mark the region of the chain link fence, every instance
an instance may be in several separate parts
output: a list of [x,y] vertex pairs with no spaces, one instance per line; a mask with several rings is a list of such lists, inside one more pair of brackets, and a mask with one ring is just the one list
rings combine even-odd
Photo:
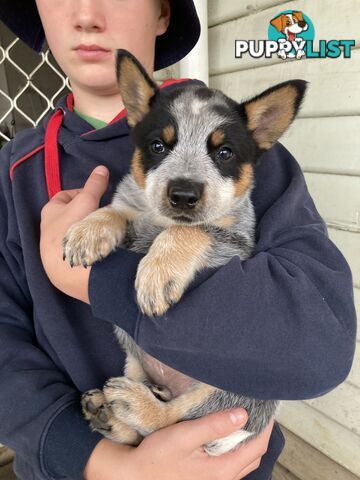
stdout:
[[53,109],[58,99],[71,90],[68,80],[55,61],[49,49],[45,48],[43,52],[38,54],[24,44],[7,29],[4,25],[0,23],[0,147],[12,138],[20,130],[38,125],[49,110]]

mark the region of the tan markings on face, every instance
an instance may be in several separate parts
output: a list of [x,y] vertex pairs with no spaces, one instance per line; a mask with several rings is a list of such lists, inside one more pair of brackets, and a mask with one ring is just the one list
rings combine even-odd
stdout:
[[232,226],[235,220],[235,217],[230,215],[228,215],[213,222],[214,225],[221,227],[228,227]]
[[171,125],[167,125],[163,130],[162,135],[165,142],[169,145],[173,144],[175,141],[175,128]]
[[135,147],[135,151],[133,155],[131,167],[131,172],[135,180],[138,184],[140,187],[145,188],[145,175],[143,167],[141,153],[139,149]]
[[250,186],[253,180],[253,168],[251,164],[247,163],[242,166],[239,180],[236,182],[235,187],[235,196],[239,197],[245,193],[246,191]]
[[210,139],[211,144],[213,147],[217,147],[223,143],[225,136],[224,132],[220,129],[218,129],[213,132],[212,133]]
[[[248,126],[249,130],[253,131],[253,136],[261,148],[269,149],[273,144],[282,134],[291,122],[294,115],[294,107],[297,91],[293,86],[289,85],[282,88],[278,91],[272,92],[267,96],[249,103],[245,107],[248,118]],[[266,113],[272,109],[276,109],[277,105],[281,105],[281,112],[273,121],[265,123],[264,118],[266,117]]]

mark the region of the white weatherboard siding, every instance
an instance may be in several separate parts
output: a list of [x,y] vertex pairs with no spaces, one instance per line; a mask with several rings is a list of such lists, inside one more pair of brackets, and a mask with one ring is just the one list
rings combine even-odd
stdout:
[[[305,103],[298,118],[281,140],[295,157],[303,170],[308,187],[317,208],[327,224],[329,237],[342,252],[352,269],[356,310],[360,318],[360,33],[359,25],[360,0],[324,1],[303,0],[291,1],[249,0],[245,2],[229,0],[209,0],[209,56],[210,86],[221,90],[239,102],[277,83],[290,79],[301,78],[310,81]],[[360,477],[360,348],[357,348],[352,370],[344,383],[325,396],[305,401],[283,402],[278,418],[283,427],[287,442],[274,473],[273,480],[354,480]],[[313,21],[316,33],[315,47],[318,39],[355,39],[357,48],[352,50],[352,59],[322,59],[282,60],[276,57],[269,59],[253,59],[245,54],[241,60],[234,57],[235,40],[267,39],[268,22],[282,11],[287,9],[301,10]],[[360,343],[360,332],[358,328],[358,347]]]
[[[351,0],[330,1],[320,0],[298,0],[289,2],[260,2],[264,4],[278,5],[267,9],[213,26],[209,31],[209,58],[210,62],[209,69],[211,75],[219,74],[252,68],[256,69],[263,65],[279,64],[283,61],[275,56],[269,59],[263,58],[255,59],[245,54],[241,60],[234,57],[235,40],[250,40],[267,39],[269,21],[283,10],[300,10],[310,17],[314,25],[315,31],[315,48],[319,39],[355,39],[356,45],[360,45],[360,41],[358,20],[359,0]],[[216,4],[225,12],[233,9],[234,0],[218,0],[210,3]],[[209,20],[216,23],[216,18],[209,11]],[[250,6],[254,1],[249,0],[245,2],[235,2]]]

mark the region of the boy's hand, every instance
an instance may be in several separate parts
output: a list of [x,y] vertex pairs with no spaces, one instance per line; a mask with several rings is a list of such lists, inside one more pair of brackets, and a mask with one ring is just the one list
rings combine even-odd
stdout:
[[100,199],[105,192],[108,184],[109,173],[106,167],[98,166],[91,174],[82,189],[64,190],[57,193],[43,208],[41,212],[40,237],[40,254],[44,269],[52,284],[60,290],[68,295],[83,301],[89,304],[88,289],[89,276],[91,267],[86,269],[81,266],[71,268],[67,261],[63,261],[62,241],[69,227],[84,218],[99,207]]
[[116,444],[106,439],[101,440],[95,448],[89,459],[84,471],[84,479],[89,480],[95,480],[99,478],[103,480],[141,480],[145,479],[172,480],[240,480],[259,467],[262,456],[266,453],[274,422],[272,421],[260,435],[242,446],[238,450],[216,457],[208,456],[203,450],[202,445],[212,440],[226,436],[246,425],[247,417],[245,410],[236,409],[244,413],[244,417],[235,426],[231,421],[229,411],[210,414],[199,419],[184,421],[157,431],[145,438],[138,447],[133,447]]

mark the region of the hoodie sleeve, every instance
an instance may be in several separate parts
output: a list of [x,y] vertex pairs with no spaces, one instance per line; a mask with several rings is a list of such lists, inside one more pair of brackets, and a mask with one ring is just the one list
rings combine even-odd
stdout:
[[[264,399],[305,399],[325,394],[344,380],[350,371],[355,347],[356,325],[351,272],[342,254],[328,237],[324,222],[318,213],[307,189],[303,174],[297,162],[281,144],[277,144],[264,155],[255,172],[256,187],[253,193],[257,222],[255,252],[249,260],[242,261],[236,256],[219,269],[206,269],[197,275],[179,302],[162,317],[146,317],[139,312],[135,300],[134,281],[138,263],[142,256],[121,248],[92,268],[89,284],[89,297],[94,315],[116,324],[128,332],[143,349],[164,363],[190,376],[228,391]],[[120,309],[127,312],[127,319],[117,313]]]
[[81,412],[80,395],[63,372],[59,370],[48,355],[37,344],[33,321],[33,305],[26,278],[21,247],[9,177],[9,161],[12,143],[8,143],[0,152],[0,383],[1,387],[0,404],[0,441],[13,449],[20,462],[32,465],[29,474],[32,478],[32,471],[38,479],[83,478],[82,472],[90,454],[102,436],[91,432]]

